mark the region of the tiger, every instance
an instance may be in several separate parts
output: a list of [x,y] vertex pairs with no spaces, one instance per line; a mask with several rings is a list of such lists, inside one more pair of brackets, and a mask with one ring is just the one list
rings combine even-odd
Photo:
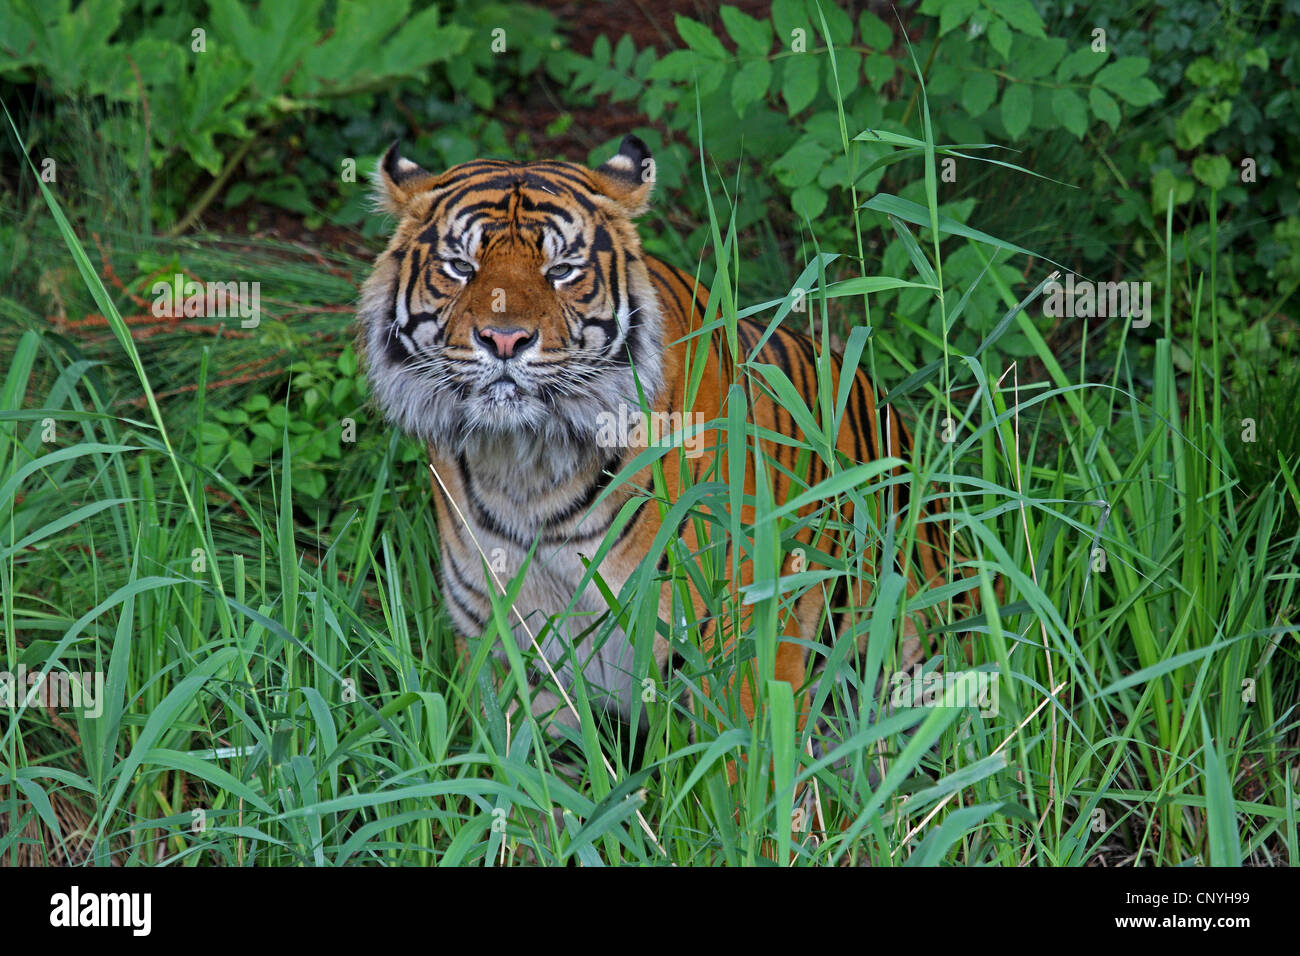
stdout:
[[[810,406],[816,401],[818,345],[809,334],[741,317],[733,353],[721,328],[707,329],[709,296],[693,275],[644,253],[635,220],[648,210],[655,179],[655,161],[643,140],[628,134],[612,157],[596,168],[570,162],[479,159],[434,174],[403,156],[396,141],[377,164],[373,184],[376,207],[396,219],[396,229],[360,291],[358,341],[371,396],[386,422],[427,445],[445,606],[460,642],[482,637],[493,615],[492,593],[502,594],[514,568],[526,568],[513,600],[512,636],[521,650],[539,649],[543,660],[532,689],[534,714],[577,728],[568,693],[580,672],[592,703],[628,722],[648,677],[635,671],[634,634],[592,625],[610,614],[610,603],[586,565],[603,543],[609,545],[597,571],[614,596],[647,559],[665,520],[654,493],[653,462],[625,475],[646,442],[601,440],[610,422],[657,421],[716,423],[726,418],[728,388],[743,378],[745,360],[779,367]],[[812,587],[788,605],[771,673],[713,684],[717,693],[737,700],[746,720],[755,719],[755,689],[763,677],[784,681],[799,695],[799,727],[808,719],[810,652],[827,626],[842,634],[852,609],[870,609],[871,573],[863,573],[839,609]],[[913,437],[894,407],[882,404],[866,370],[855,367],[835,447],[848,464],[912,455]],[[729,472],[725,443],[715,430],[696,455],[665,454],[658,460],[669,505],[689,485]],[[773,497],[779,505],[828,476],[829,466],[815,454],[799,465],[791,444],[763,438]],[[950,569],[942,521],[918,521],[916,553],[906,569],[909,593],[943,580]],[[745,630],[710,608],[692,584],[690,599],[700,650],[710,659],[736,650]],[[798,437],[794,416],[770,395],[758,391],[746,413],[759,434]],[[809,524],[795,536],[809,553],[843,557],[842,536]],[[655,632],[652,661],[664,679],[676,656],[668,636]],[[754,522],[755,471],[746,465],[742,525]],[[691,556],[706,546],[694,521],[674,530]],[[928,622],[909,615],[903,634],[914,656]],[[894,522],[910,507],[907,481],[894,486]],[[751,562],[742,562],[735,576],[742,591],[755,580]],[[670,614],[672,581],[662,581],[660,618]],[[793,548],[781,561],[781,576],[803,566]],[[832,355],[833,395],[844,372],[839,355]],[[688,408],[690,369],[699,376]]]

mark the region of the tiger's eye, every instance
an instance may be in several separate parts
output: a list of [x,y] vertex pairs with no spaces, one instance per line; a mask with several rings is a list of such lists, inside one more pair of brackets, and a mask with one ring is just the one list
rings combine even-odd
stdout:
[[546,273],[546,277],[553,281],[558,281],[569,278],[578,270],[575,265],[565,263],[552,266]]
[[475,270],[473,265],[464,259],[452,259],[448,263],[452,271],[459,275],[466,277],[473,275]]

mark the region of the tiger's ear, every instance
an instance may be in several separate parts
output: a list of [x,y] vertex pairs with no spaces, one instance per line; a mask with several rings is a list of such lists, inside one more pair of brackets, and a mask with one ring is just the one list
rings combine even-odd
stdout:
[[647,210],[655,178],[655,164],[648,148],[644,142],[635,136],[627,135],[623,140],[618,153],[592,172],[602,193],[615,201],[628,217],[638,216]]
[[440,178],[400,155],[400,139],[392,143],[378,163],[373,178],[373,197],[377,207],[395,216],[402,216],[412,198],[431,188]]

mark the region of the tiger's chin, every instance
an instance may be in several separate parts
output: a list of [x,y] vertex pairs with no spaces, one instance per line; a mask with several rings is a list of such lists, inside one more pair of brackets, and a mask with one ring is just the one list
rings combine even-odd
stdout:
[[556,411],[512,381],[499,380],[479,389],[465,405],[463,417],[465,429],[469,432],[508,433],[514,432],[527,433],[541,431],[548,420],[554,417]]
[[461,395],[454,404],[435,402],[437,412],[425,427],[414,432],[443,453],[475,459],[504,457],[520,468],[527,461],[534,461],[539,468],[551,467],[544,462],[553,453],[565,459],[572,457],[576,449],[593,447],[595,415],[588,400],[566,398],[557,400],[540,396],[515,382],[498,380]]
[[517,394],[507,398],[496,396],[466,403],[461,409],[457,425],[429,443],[436,452],[456,457],[472,465],[480,476],[523,493],[541,495],[551,492],[556,485],[605,461],[605,453],[595,445],[587,424],[591,415],[567,402],[543,404],[538,398]]
[[[370,373],[372,396],[387,421],[426,445],[443,461],[461,459],[492,471],[545,475],[550,486],[609,458],[612,450],[601,442],[603,421],[632,420],[639,405],[623,397],[637,392],[637,384],[630,371],[597,380],[576,394],[557,394],[555,389],[543,391],[512,376],[432,387],[428,376],[407,374],[403,367],[376,363]],[[629,405],[620,418],[619,408]]]

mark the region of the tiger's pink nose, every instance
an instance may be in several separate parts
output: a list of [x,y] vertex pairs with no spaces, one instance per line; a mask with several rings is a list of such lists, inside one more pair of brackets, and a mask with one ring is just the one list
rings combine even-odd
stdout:
[[476,330],[477,339],[500,359],[507,359],[512,358],[516,351],[530,344],[538,336],[536,331],[530,333],[519,327],[504,329],[489,327]]

